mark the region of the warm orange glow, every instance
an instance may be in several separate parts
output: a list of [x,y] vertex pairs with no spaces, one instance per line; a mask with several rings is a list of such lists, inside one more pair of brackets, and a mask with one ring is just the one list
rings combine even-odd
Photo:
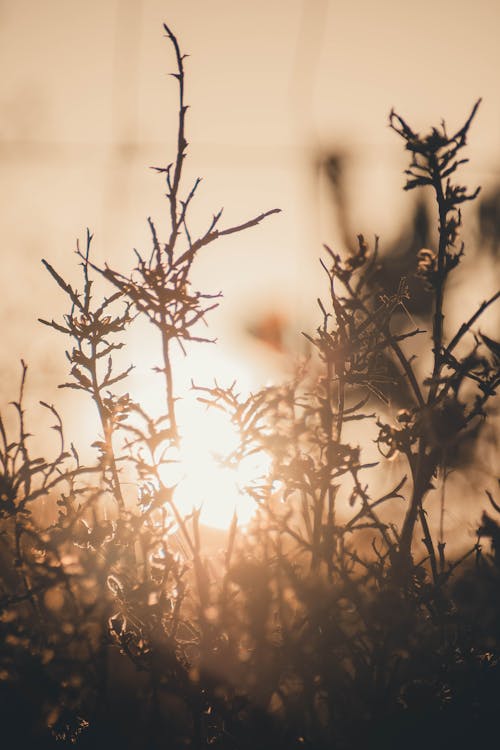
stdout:
[[218,409],[208,408],[197,402],[194,396],[186,396],[178,406],[178,419],[182,436],[178,465],[163,469],[165,481],[177,483],[174,498],[177,508],[182,515],[188,515],[195,508],[201,508],[200,520],[203,524],[220,529],[228,528],[235,513],[240,525],[247,525],[256,509],[255,501],[245,491],[245,487],[266,473],[269,467],[270,457],[260,453],[247,458],[235,465],[223,461],[237,449],[239,435],[228,415]]

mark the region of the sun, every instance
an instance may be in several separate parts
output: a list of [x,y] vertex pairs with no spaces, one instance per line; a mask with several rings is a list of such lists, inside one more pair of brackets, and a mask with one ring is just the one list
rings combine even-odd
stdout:
[[199,507],[201,523],[219,529],[229,528],[235,513],[240,526],[247,525],[256,510],[256,503],[244,489],[252,482],[266,474],[269,468],[270,458],[261,452],[243,460],[236,467],[223,462],[237,448],[239,440],[238,432],[227,414],[215,408],[207,408],[192,396],[187,395],[177,403],[177,418],[181,437],[179,458],[174,470],[176,481],[174,500],[178,510],[184,517]]
[[[200,522],[204,525],[223,530],[229,528],[236,513],[239,526],[247,525],[258,508],[255,501],[244,489],[268,474],[271,466],[271,456],[263,451],[254,454],[235,465],[223,461],[238,448],[241,436],[228,414],[216,408],[209,408],[198,400],[198,394],[191,383],[206,385],[208,381],[224,384],[237,382],[239,392],[243,398],[262,386],[263,373],[240,358],[231,356],[220,347],[212,349],[208,359],[205,352],[194,349],[187,357],[174,351],[172,359],[175,375],[175,412],[180,440],[179,448],[169,451],[169,462],[158,465],[159,476],[164,486],[175,487],[173,499],[180,514],[185,517],[195,509],[200,509]],[[132,390],[149,415],[158,413],[164,400],[163,385],[155,372],[143,367],[130,377]],[[138,360],[149,348],[149,341],[146,332],[136,343]]]

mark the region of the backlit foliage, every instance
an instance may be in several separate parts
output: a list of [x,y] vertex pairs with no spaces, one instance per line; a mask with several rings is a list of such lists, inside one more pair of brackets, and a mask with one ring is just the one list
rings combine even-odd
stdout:
[[[316,331],[306,334],[311,353],[290,381],[243,397],[236,386],[194,384],[201,405],[226,412],[242,438],[226,462],[235,467],[259,452],[270,457],[265,473],[251,478],[245,491],[255,499],[256,515],[244,531],[234,520],[220,552],[207,554],[197,510],[181,515],[166,469],[178,458],[183,443],[177,420],[172,348],[208,343],[199,324],[218,302],[219,293],[193,291],[190,274],[199,254],[218,238],[252,228],[276,210],[222,229],[222,212],[215,213],[200,236],[190,234],[189,214],[200,180],[183,193],[182,170],[187,151],[184,59],[174,34],[164,26],[176,58],[179,95],[177,153],[171,165],[155,169],[165,181],[171,229],[163,241],[150,218],[151,250],[137,253],[133,271],[116,269],[91,258],[91,234],[77,254],[82,270],[82,291],[69,284],[48,261],[44,264],[69,303],[63,320],[41,321],[66,339],[69,374],[62,387],[82,391],[97,411],[96,462],[83,466],[54,406],[45,403],[61,445],[51,458],[32,455],[23,399],[27,368],[23,363],[20,395],[14,403],[18,428],[12,436],[0,420],[0,716],[9,747],[176,748],[383,748],[462,747],[485,740],[497,725],[497,700],[500,688],[499,499],[477,488],[478,542],[450,558],[442,518],[438,533],[427,509],[429,496],[445,483],[448,469],[477,425],[491,418],[490,404],[500,384],[500,343],[478,331],[478,319],[500,296],[495,294],[455,331],[446,331],[443,312],[449,278],[463,257],[460,206],[478,195],[454,182],[478,102],[463,127],[450,137],[444,126],[421,137],[395,112],[389,122],[411,155],[405,190],[432,189],[437,206],[436,248],[422,248],[414,257],[414,269],[432,298],[431,368],[422,378],[415,362],[416,341],[428,335],[414,324],[408,282],[402,277],[394,288],[384,288],[379,272],[378,237],[370,244],[362,235],[348,254],[326,247],[322,263],[327,284]],[[126,347],[127,332],[141,316],[157,331],[164,391],[162,413],[151,414],[125,390],[131,366],[117,369],[112,356]],[[110,285],[109,296],[96,301],[92,281],[100,274]],[[359,425],[372,437],[371,448],[354,442]],[[479,519],[484,501],[492,508]]]

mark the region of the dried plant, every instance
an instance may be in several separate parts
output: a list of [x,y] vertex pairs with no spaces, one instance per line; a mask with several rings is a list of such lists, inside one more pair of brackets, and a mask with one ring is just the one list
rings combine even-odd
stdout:
[[[199,509],[185,515],[177,505],[175,485],[164,471],[182,452],[172,347],[209,341],[198,329],[221,295],[192,290],[192,268],[200,252],[217,239],[255,226],[277,209],[227,228],[220,228],[222,211],[215,213],[205,232],[195,239],[189,228],[190,211],[200,179],[184,194],[182,177],[187,148],[184,57],[172,32],[164,26],[176,58],[179,95],[177,153],[171,165],[155,169],[165,178],[171,229],[163,242],[150,218],[151,252],[139,253],[132,273],[91,260],[91,235],[77,253],[84,277],[81,293],[44,260],[46,268],[67,297],[70,311],[61,321],[40,321],[68,339],[69,380],[60,387],[83,391],[95,405],[99,421],[95,464],[83,467],[73,444],[66,450],[62,422],[55,407],[45,403],[61,445],[54,458],[31,457],[23,403],[26,365],[15,407],[19,428],[13,438],[0,420],[0,706],[4,735],[19,747],[51,747],[70,744],[96,748],[332,748],[467,747],[497,731],[496,700],[500,686],[499,602],[500,502],[487,490],[491,513],[482,513],[477,542],[454,559],[447,554],[442,512],[437,534],[428,510],[429,495],[445,482],[451,457],[480,421],[491,419],[490,404],[500,384],[500,343],[476,329],[481,314],[500,297],[496,293],[453,333],[446,330],[444,316],[448,277],[462,261],[460,206],[478,195],[454,182],[479,101],[463,127],[450,137],[444,125],[422,138],[394,111],[389,122],[412,156],[405,189],[432,188],[438,214],[436,249],[421,248],[414,258],[414,270],[432,300],[432,366],[424,378],[415,365],[414,341],[427,335],[413,323],[408,281],[401,277],[393,288],[384,288],[376,237],[372,249],[362,235],[345,256],[325,246],[326,301],[318,300],[321,324],[307,338],[312,352],[291,381],[242,397],[236,385],[193,385],[202,406],[226,412],[242,439],[225,461],[235,467],[257,453],[270,457],[269,468],[253,478],[245,489],[257,506],[254,519],[245,531],[234,518],[222,551],[209,555],[203,545]],[[117,370],[112,356],[126,345],[128,330],[140,316],[158,332],[165,400],[161,413],[152,415],[123,389],[132,366]],[[353,443],[354,426],[365,425],[379,454]],[[105,278],[112,291],[101,302],[94,299],[92,274]],[[403,402],[394,414],[390,395],[398,382],[405,382]],[[400,474],[388,484],[388,461]],[[484,550],[480,539],[490,539],[491,554]],[[477,498],[479,519],[484,491]]]

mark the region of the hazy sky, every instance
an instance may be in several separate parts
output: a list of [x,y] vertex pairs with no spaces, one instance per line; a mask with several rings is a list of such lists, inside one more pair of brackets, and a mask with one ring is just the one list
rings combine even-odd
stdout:
[[404,211],[405,197],[400,190],[405,159],[395,135],[387,127],[387,114],[393,106],[420,130],[445,117],[451,129],[461,124],[477,97],[484,100],[470,139],[471,180],[488,185],[498,178],[500,161],[499,49],[500,4],[494,0],[421,1],[243,0],[5,0],[0,3],[0,129],[2,261],[0,308],[2,319],[0,378],[9,381],[22,355],[32,364],[32,380],[54,383],[54,369],[64,373],[63,342],[36,323],[36,317],[62,314],[65,304],[39,262],[43,256],[78,278],[73,249],[88,225],[95,234],[95,257],[130,268],[133,262],[132,247],[146,247],[146,216],[154,215],[165,228],[162,181],[146,167],[170,162],[174,155],[176,88],[168,73],[174,69],[174,58],[162,31],[162,20],[172,26],[189,58],[186,62],[189,154],[186,176],[204,178],[192,220],[204,227],[213,212],[224,206],[227,225],[279,205],[284,212],[260,227],[211,249],[201,264],[199,282],[209,290],[224,289],[226,318],[215,316],[212,330],[233,357],[253,358],[251,343],[238,343],[237,333],[261,311],[283,305],[297,322],[315,319],[314,301],[318,293],[318,261],[322,241],[337,242],[331,210],[315,166],[324,154],[342,147],[352,154],[349,186],[354,230],[391,238]]

